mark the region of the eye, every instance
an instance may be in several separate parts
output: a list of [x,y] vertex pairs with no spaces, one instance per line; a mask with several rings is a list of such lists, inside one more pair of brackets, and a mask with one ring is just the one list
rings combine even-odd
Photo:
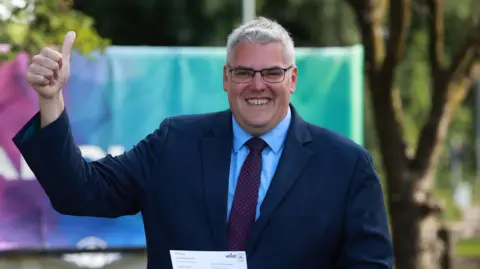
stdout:
[[252,75],[252,71],[248,70],[235,70],[235,73],[234,74],[239,77],[248,77]]
[[270,69],[272,70],[267,70],[264,72],[264,76],[271,77],[276,77],[283,76],[283,72],[284,73],[282,69]]

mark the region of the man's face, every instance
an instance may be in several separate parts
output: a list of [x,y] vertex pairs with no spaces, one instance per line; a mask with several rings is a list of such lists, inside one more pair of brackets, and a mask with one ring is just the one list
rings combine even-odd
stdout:
[[[253,135],[261,135],[273,129],[282,119],[286,115],[290,101],[290,96],[294,91],[296,85],[298,69],[290,63],[286,63],[283,44],[279,42],[264,44],[259,44],[247,42],[241,42],[236,45],[233,52],[233,56],[229,65],[224,66],[224,89],[228,94],[229,105],[236,120],[242,128]],[[262,79],[261,73],[256,72],[252,79],[252,70],[264,70]],[[282,70],[292,67],[286,71]],[[230,68],[234,69],[230,72]]]

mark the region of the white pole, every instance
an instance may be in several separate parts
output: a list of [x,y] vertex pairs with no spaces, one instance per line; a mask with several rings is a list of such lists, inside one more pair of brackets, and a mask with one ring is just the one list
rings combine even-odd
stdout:
[[256,5],[255,0],[242,0],[242,8],[243,22],[246,22],[252,20],[256,15],[256,11],[255,9]]

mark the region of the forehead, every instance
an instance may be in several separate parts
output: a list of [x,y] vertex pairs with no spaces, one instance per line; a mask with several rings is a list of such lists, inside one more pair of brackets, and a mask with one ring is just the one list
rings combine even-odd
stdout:
[[233,48],[233,52],[232,57],[230,64],[232,67],[239,66],[252,67],[250,68],[260,69],[275,66],[284,66],[287,64],[285,58],[285,50],[283,44],[280,42],[276,42],[265,44],[256,43],[248,42],[240,42]]

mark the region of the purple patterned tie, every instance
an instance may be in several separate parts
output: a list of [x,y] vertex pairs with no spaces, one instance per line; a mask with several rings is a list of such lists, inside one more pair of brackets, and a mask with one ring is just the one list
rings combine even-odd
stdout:
[[255,221],[257,201],[262,167],[262,151],[267,145],[265,141],[260,138],[253,137],[245,143],[250,150],[250,151],[243,165],[238,179],[228,226],[228,238],[230,250],[235,251],[243,251],[251,228]]

